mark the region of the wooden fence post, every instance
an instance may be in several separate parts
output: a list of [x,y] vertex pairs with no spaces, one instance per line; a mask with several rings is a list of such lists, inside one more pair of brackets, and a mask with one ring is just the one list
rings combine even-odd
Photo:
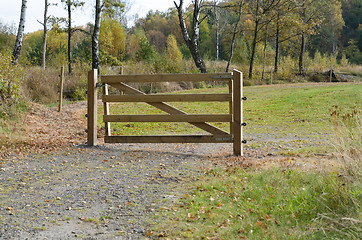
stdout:
[[87,143],[89,146],[93,146],[97,145],[97,90],[96,86],[97,80],[97,71],[98,70],[94,69],[88,72],[88,102],[88,126],[87,139]]
[[242,114],[242,72],[235,70],[233,70],[233,125],[232,123],[233,129],[233,147],[234,155],[238,156],[242,156],[243,154],[242,141],[242,121],[243,117]]
[[63,96],[63,92],[64,78],[64,66],[61,67],[60,81],[60,85],[59,88],[60,88],[59,92],[60,90],[59,95],[59,103],[58,112],[60,112],[62,107]]

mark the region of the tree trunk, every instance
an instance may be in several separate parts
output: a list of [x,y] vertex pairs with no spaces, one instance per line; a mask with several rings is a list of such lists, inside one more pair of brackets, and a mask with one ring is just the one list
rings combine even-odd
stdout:
[[240,3],[238,15],[238,20],[235,25],[234,28],[233,34],[231,47],[230,52],[230,54],[227,66],[225,72],[229,72],[229,70],[231,63],[234,51],[235,42],[236,38],[237,30],[241,19],[242,9],[243,1]]
[[279,23],[279,11],[278,14],[276,25],[276,31],[275,48],[275,55],[274,72],[276,73],[278,72],[278,68],[279,52],[279,39],[280,31],[279,26],[280,28]]
[[99,73],[100,69],[99,50],[99,34],[100,30],[101,14],[101,5],[100,0],[96,0],[95,15],[95,22],[94,29],[92,37],[92,69],[97,69]]
[[306,43],[305,44],[306,39],[305,39],[306,37],[304,33],[302,33],[301,38],[301,46],[299,58],[299,73],[300,75],[304,75],[304,63],[303,63],[305,51],[305,47]]
[[252,49],[250,62],[249,73],[249,78],[252,79],[253,71],[253,66],[255,55],[256,46],[258,31],[258,26],[259,22],[257,19],[255,22],[254,36],[252,45]]
[[183,14],[183,0],[180,0],[180,4],[178,6],[175,1],[174,3],[178,11],[178,15],[180,24],[181,31],[184,39],[190,51],[196,66],[197,66],[202,73],[206,73],[207,72],[206,67],[200,52],[199,49],[199,18],[201,5],[199,4],[203,1],[199,0],[195,0],[194,3],[194,9],[192,25],[192,33],[191,38],[188,33],[186,25]]
[[336,54],[336,41],[335,37],[334,22],[332,17],[332,54],[334,58]]
[[217,62],[219,59],[219,35],[220,37],[219,32],[219,17],[220,17],[216,6],[217,2],[218,1],[214,1],[214,11],[216,22],[216,58]]
[[263,81],[265,76],[266,60],[266,50],[267,46],[268,34],[268,24],[266,27],[266,34],[264,44],[264,48],[263,52],[264,50],[263,63],[262,79]]
[[71,19],[72,21],[71,14],[72,13],[71,6],[72,6],[70,1],[68,1],[68,20],[68,68],[69,74],[72,74],[72,57],[71,46],[72,30]]
[[21,51],[23,38],[25,25],[25,21],[27,5],[27,0],[22,0],[21,11],[20,19],[19,24],[18,31],[15,43],[15,47],[14,47],[12,63],[15,64],[17,64],[20,54]]
[[44,70],[46,67],[46,53],[47,39],[47,35],[48,31],[47,26],[48,17],[47,15],[49,4],[48,5],[48,0],[45,0],[44,17],[43,27],[44,31],[43,35],[42,52],[42,66]]

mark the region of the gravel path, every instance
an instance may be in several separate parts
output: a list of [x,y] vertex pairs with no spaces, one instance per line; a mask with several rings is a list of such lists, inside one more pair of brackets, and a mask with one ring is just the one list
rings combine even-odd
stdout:
[[[156,212],[173,204],[188,191],[188,186],[196,180],[212,165],[218,164],[247,167],[252,166],[265,168],[279,166],[288,167],[317,168],[316,159],[282,157],[275,154],[275,150],[268,148],[264,150],[246,147],[244,158],[232,157],[232,144],[101,144],[96,147],[85,146],[86,105],[84,101],[64,106],[62,113],[57,113],[56,108],[50,109],[36,104],[32,105],[28,116],[24,119],[29,128],[27,134],[29,138],[25,144],[13,147],[0,146],[0,239],[147,239],[149,230],[160,218],[154,218]],[[323,162],[330,166],[330,158],[318,159],[319,165]],[[252,142],[252,136],[246,136]]]
[[190,182],[197,179],[209,163],[205,160],[209,155],[231,150],[229,145],[217,144],[117,144],[92,147],[82,145],[76,146],[66,151],[61,151],[45,154],[33,154],[21,159],[14,156],[0,169],[0,239],[142,239],[147,238],[147,232],[153,221],[152,217],[156,211],[163,207],[167,207],[188,190],[184,187]]

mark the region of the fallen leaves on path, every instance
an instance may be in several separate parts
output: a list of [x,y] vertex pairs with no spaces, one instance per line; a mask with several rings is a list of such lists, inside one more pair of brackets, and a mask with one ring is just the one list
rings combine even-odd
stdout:
[[81,102],[77,102],[63,106],[62,111],[58,112],[56,107],[47,107],[40,104],[30,103],[29,110],[24,120],[24,124],[26,127],[26,133],[25,140],[13,146],[2,147],[0,157],[5,157],[14,154],[21,155],[25,155],[31,152],[36,153],[42,153],[65,148],[83,143],[86,141],[86,118],[84,117],[87,105],[85,101]]

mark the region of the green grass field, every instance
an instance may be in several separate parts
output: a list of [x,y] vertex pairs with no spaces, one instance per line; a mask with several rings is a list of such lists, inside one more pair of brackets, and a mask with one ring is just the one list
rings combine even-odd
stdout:
[[[362,84],[332,84],[322,83],[320,84],[300,84],[244,87],[244,96],[248,96],[248,101],[244,102],[244,120],[249,125],[244,128],[245,139],[249,141],[248,146],[252,148],[262,148],[272,152],[288,155],[301,154],[305,155],[316,154],[326,154],[331,148],[329,140],[333,131],[331,121],[331,110],[337,106],[343,112],[350,112],[353,108],[362,109]],[[195,134],[204,132],[186,123],[112,123],[111,127],[114,135],[151,135],[174,134]],[[208,102],[201,103],[170,103],[174,106],[189,113],[228,113],[228,103]],[[144,103],[124,103],[122,104],[112,104],[110,110],[112,114],[162,114],[162,112]],[[178,93],[226,93],[229,89],[221,87],[217,88],[211,88],[195,89]],[[102,119],[103,109],[99,108],[98,126],[102,127]],[[228,124],[215,123],[215,125],[225,130],[229,129]]]

